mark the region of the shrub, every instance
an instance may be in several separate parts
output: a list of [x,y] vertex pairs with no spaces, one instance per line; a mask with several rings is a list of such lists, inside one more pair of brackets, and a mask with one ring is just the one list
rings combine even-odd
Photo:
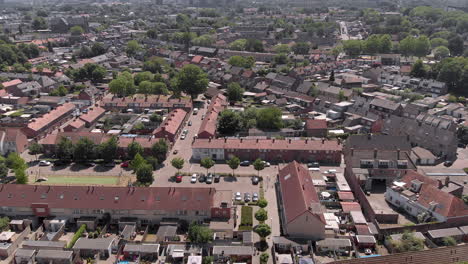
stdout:
[[262,208],[265,208],[268,204],[267,200],[263,198],[258,201],[258,206]]
[[253,224],[253,208],[249,206],[242,206],[241,211],[241,220],[240,227],[246,227],[251,229]]
[[82,224],[78,230],[76,231],[75,235],[74,235],[69,243],[66,248],[72,248],[76,242],[83,234],[86,230],[86,224]]

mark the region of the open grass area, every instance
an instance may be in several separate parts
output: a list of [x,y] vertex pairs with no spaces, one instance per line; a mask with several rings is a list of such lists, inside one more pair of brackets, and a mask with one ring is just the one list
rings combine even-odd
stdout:
[[252,230],[253,222],[253,208],[250,206],[242,206],[241,211],[241,222],[239,227],[239,231],[248,231]]
[[110,177],[99,177],[79,176],[49,176],[47,181],[41,182],[40,184],[52,184],[75,185],[118,185],[119,182],[118,177],[108,176]]

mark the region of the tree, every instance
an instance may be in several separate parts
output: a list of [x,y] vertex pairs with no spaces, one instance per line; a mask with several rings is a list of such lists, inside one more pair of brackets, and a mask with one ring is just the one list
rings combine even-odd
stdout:
[[234,102],[241,101],[243,97],[243,93],[246,91],[236,82],[228,83],[227,96],[229,100],[229,101]]
[[423,61],[419,59],[419,60],[416,61],[413,66],[410,74],[411,76],[419,78],[423,78],[426,77],[427,73],[426,67],[424,66]]
[[286,54],[282,53],[275,55],[273,59],[274,63],[278,65],[279,64],[287,64],[288,62],[288,58]]
[[455,246],[457,245],[457,241],[452,237],[444,237],[442,241],[443,245],[446,246]]
[[432,48],[437,48],[435,47],[443,46],[448,47],[448,40],[441,38],[435,38],[431,39],[431,44]]
[[164,139],[160,139],[159,141],[153,144],[152,149],[153,156],[155,156],[158,160],[158,161],[162,162],[165,160],[166,160],[168,150],[168,146],[166,141]]
[[266,210],[262,208],[261,208],[255,213],[255,217],[259,222],[263,222],[267,220],[268,218],[268,214]]
[[343,49],[346,53],[347,54],[351,56],[355,56],[361,54],[362,50],[362,46],[360,41],[358,40],[346,40],[348,41],[343,41]]
[[215,163],[210,157],[206,157],[204,158],[200,161],[200,165],[206,169],[207,170],[207,174],[208,174],[208,170],[215,165]]
[[109,162],[113,161],[116,157],[117,155],[118,145],[118,141],[116,137],[114,136],[113,136],[105,142],[100,145],[100,153],[105,162]]
[[238,157],[234,156],[229,160],[228,159],[227,163],[229,166],[233,171],[233,172],[232,176],[235,177],[235,170],[239,167],[240,163],[240,159]]
[[176,86],[177,90],[182,91],[191,96],[192,99],[194,99],[200,94],[205,92],[207,88],[208,83],[208,79],[206,74],[196,65],[188,64],[183,67],[181,71],[177,74],[176,79]]
[[213,237],[213,231],[207,227],[200,225],[199,225],[194,222],[192,222],[189,227],[188,233],[188,237],[191,242],[197,244],[204,244],[209,242],[212,241]]
[[329,82],[332,83],[335,81],[335,77],[334,70],[332,70],[332,71],[329,78]]
[[263,240],[268,236],[271,234],[271,227],[268,225],[263,223],[258,225],[254,228],[254,232],[256,232],[262,239]]
[[247,39],[246,42],[245,46],[245,50],[255,52],[263,52],[264,50],[263,44],[261,40],[255,39]]
[[448,47],[450,51],[450,53],[454,56],[459,56],[463,53],[464,47],[464,42],[462,38],[458,35],[451,37],[448,41]]
[[205,34],[191,40],[193,45],[207,47],[211,46],[214,42],[214,38],[210,35]]
[[147,36],[152,39],[157,39],[158,33],[156,29],[149,29],[147,32]]
[[402,235],[401,239],[399,241],[393,240],[390,242],[394,251],[397,253],[400,253],[412,251],[419,251],[423,249],[424,249],[424,240],[419,238],[416,238],[413,233],[406,231],[405,231]]
[[146,96],[149,96],[147,95],[152,94],[153,87],[153,83],[149,81],[141,81],[143,82],[139,83],[138,89],[138,93],[143,94]]
[[239,130],[241,126],[242,121],[240,115],[237,113],[231,110],[226,109],[221,112],[219,116],[218,127],[218,132],[221,134],[232,134]]
[[264,264],[268,263],[269,258],[269,254],[265,252],[261,254],[260,257],[260,264]]
[[42,17],[35,17],[32,23],[32,28],[35,30],[40,30],[47,29],[47,24],[44,18]]
[[310,45],[308,43],[304,42],[297,42],[292,48],[293,52],[296,54],[300,54],[305,55],[309,53]]
[[56,157],[61,160],[64,161],[68,161],[72,159],[73,153],[74,152],[73,148],[73,144],[71,140],[65,137],[62,137],[59,142],[56,148]]
[[73,157],[76,163],[77,162],[85,162],[94,158],[95,158],[96,154],[96,146],[93,141],[86,137],[84,137],[79,139],[77,143],[74,145],[73,152]]
[[154,76],[150,71],[144,71],[146,72],[141,72],[136,74],[134,77],[134,81],[135,85],[139,85],[140,83],[144,81],[148,81],[151,82],[153,80]]
[[74,27],[70,28],[70,32],[72,36],[80,36],[84,34],[84,29],[80,26],[76,25],[78,26],[72,26]]
[[265,168],[265,164],[264,161],[259,158],[258,158],[254,161],[253,165],[255,170],[257,170],[258,174],[259,177],[259,172]]
[[62,96],[62,97],[67,95],[68,94],[68,90],[62,85],[60,85],[60,86],[53,90],[48,94],[51,96]]
[[229,59],[228,63],[233,66],[241,67],[246,68],[250,68],[254,66],[255,60],[252,56],[245,57],[239,56],[235,55],[237,56],[231,56]]
[[428,36],[422,36],[418,38],[417,38],[414,45],[414,55],[416,55],[418,57],[425,57],[430,51],[431,45],[429,39],[426,37]]
[[35,155],[36,160],[38,159],[37,155],[42,153],[43,151],[43,146],[40,144],[36,142],[34,142],[28,147],[30,154]]
[[163,72],[163,66],[167,63],[162,58],[152,56],[154,57],[149,58],[149,60],[145,61],[143,65],[143,69],[144,71],[148,71],[154,74]]
[[27,184],[28,182],[28,176],[25,169],[24,168],[20,168],[15,170],[14,169],[16,181],[17,184]]
[[132,57],[136,55],[139,50],[141,50],[141,48],[139,44],[136,40],[129,40],[131,41],[127,42],[126,52],[129,57]]
[[268,204],[267,200],[263,198],[259,199],[259,200],[257,204],[260,208],[266,208]]
[[450,51],[447,47],[443,46],[440,46],[434,49],[434,57],[439,60],[443,59],[449,56],[450,55]]
[[177,169],[177,173],[179,176],[180,170],[181,169],[182,169],[184,165],[184,159],[183,159],[179,157],[176,157],[171,160],[171,165],[175,168]]
[[128,159],[132,159],[134,158],[136,154],[138,154],[142,155],[144,150],[140,143],[134,141],[130,143],[127,148],[127,155]]
[[102,82],[107,73],[106,69],[104,67],[100,66],[98,67],[97,67],[92,71],[90,80],[94,83],[97,83]]
[[154,180],[153,175],[153,167],[152,165],[145,162],[146,163],[141,164],[139,168],[136,171],[136,175],[137,181],[146,185],[147,184],[151,184],[153,181]]
[[150,117],[150,121],[156,123],[161,123],[162,121],[162,116],[156,113],[153,113]]
[[7,166],[6,159],[2,156],[0,156],[0,181],[1,181],[7,177],[9,170]]
[[6,217],[1,217],[0,220],[0,230],[1,232],[9,230],[9,226],[10,220],[9,218],[5,216]]
[[246,50],[246,46],[247,40],[245,39],[237,39],[229,44],[229,49],[242,51]]
[[142,165],[146,164],[146,160],[143,158],[141,154],[138,153],[137,152],[132,160],[131,159],[130,166],[133,170],[135,173]]
[[268,107],[259,110],[257,116],[257,127],[261,129],[279,129],[283,127],[282,115],[282,111],[279,108],[275,107]]
[[152,166],[153,170],[156,170],[159,164],[159,162],[157,158],[151,156],[147,156],[149,157],[146,157],[146,162]]
[[400,51],[405,57],[412,55],[414,50],[415,44],[415,38],[411,36],[407,36],[407,37],[400,41]]
[[213,256],[204,256],[202,262],[202,264],[212,264],[214,260]]
[[275,52],[278,53],[286,53],[286,54],[290,52],[290,49],[288,45],[286,44],[277,44],[277,45],[273,47]]
[[98,56],[103,54],[107,51],[106,50],[104,46],[103,43],[99,42],[95,42],[91,48],[91,49],[93,56]]

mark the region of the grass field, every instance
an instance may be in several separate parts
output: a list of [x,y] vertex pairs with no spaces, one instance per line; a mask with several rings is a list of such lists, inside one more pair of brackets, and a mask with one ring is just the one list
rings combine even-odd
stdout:
[[49,176],[47,181],[41,182],[40,184],[52,184],[75,185],[118,185],[118,177],[111,177],[113,176],[105,177],[99,177],[79,176]]

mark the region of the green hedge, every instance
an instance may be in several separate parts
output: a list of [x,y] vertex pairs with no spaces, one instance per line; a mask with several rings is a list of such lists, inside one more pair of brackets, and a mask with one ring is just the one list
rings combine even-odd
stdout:
[[86,230],[86,224],[82,224],[78,230],[76,232],[72,239],[69,243],[66,248],[72,248],[76,242],[82,235]]

